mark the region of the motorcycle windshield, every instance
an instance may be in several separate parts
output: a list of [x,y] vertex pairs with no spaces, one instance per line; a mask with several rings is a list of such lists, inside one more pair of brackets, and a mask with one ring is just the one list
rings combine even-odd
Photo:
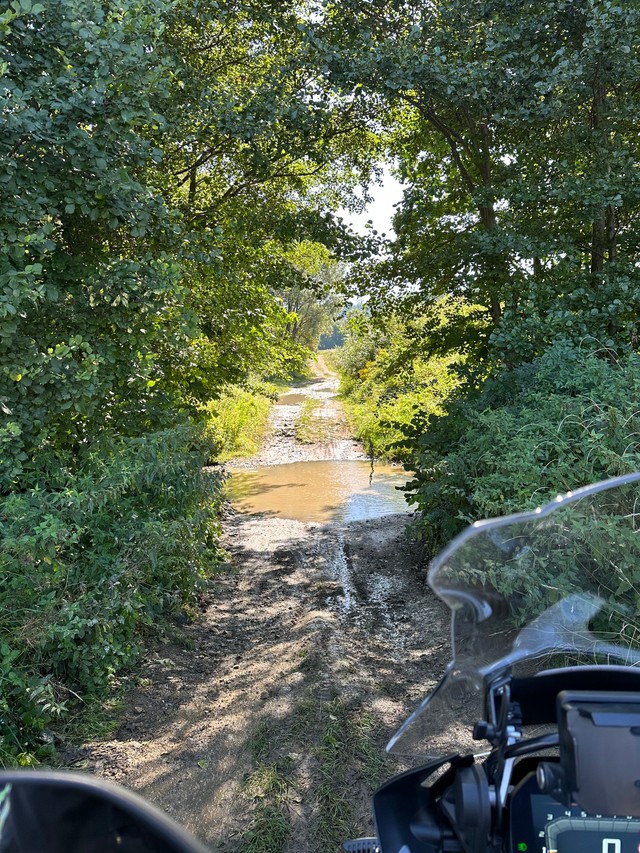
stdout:
[[431,588],[451,608],[452,660],[438,685],[394,735],[386,749],[398,753],[428,756],[480,749],[470,734],[474,724],[485,717],[485,685],[508,672],[526,676],[556,666],[577,666],[597,663],[640,666],[640,472],[589,486],[562,496],[535,511],[474,523],[454,539],[432,562],[428,578]]

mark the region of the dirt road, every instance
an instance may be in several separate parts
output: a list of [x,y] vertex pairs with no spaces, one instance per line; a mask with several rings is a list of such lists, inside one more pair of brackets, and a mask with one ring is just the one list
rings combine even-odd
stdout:
[[[271,465],[302,461],[339,460],[362,460],[367,458],[361,445],[353,439],[342,407],[336,397],[339,384],[338,377],[327,364],[320,352],[313,366],[314,379],[295,388],[291,393],[284,395],[279,405],[273,407],[270,414],[270,434],[268,440],[257,455],[250,459],[234,461],[233,467],[252,467],[256,465]],[[316,424],[315,432],[318,440],[301,443],[295,437],[296,425],[304,403],[311,401],[316,404],[312,416]]]
[[[128,711],[115,739],[91,746],[90,761],[96,772],[138,790],[216,850],[325,853],[337,850],[345,836],[370,833],[369,795],[389,769],[382,749],[390,733],[442,673],[448,658],[448,616],[425,586],[425,570],[419,547],[406,536],[407,514],[353,523],[320,524],[229,511],[225,526],[225,544],[231,559],[228,570],[217,577],[200,619],[182,629],[140,668],[139,686],[128,697]],[[275,408],[271,442],[258,457],[273,463],[300,459],[355,458],[363,452],[350,437],[335,394],[335,378],[325,364],[318,365],[318,380],[294,391],[304,399]],[[311,394],[321,401],[333,441],[301,446],[295,439],[295,420],[302,404]]]

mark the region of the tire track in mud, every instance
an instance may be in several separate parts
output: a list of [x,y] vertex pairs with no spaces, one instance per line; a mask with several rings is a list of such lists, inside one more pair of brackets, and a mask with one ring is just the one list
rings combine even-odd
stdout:
[[[322,525],[266,516],[230,512],[225,523],[224,543],[232,562],[214,581],[200,618],[158,649],[139,670],[139,685],[127,696],[127,711],[114,739],[91,746],[83,761],[94,771],[137,790],[215,849],[238,851],[252,849],[247,841],[264,804],[274,802],[289,828],[280,849],[298,853],[324,853],[337,848],[337,838],[327,836],[323,787],[327,774],[327,732],[344,720],[357,724],[366,719],[374,763],[363,745],[346,738],[333,786],[345,790],[335,808],[336,832],[351,830],[364,835],[370,831],[369,799],[376,782],[371,767],[382,763],[383,746],[393,730],[441,675],[448,659],[449,613],[426,587],[422,549],[406,535],[407,513],[368,521]],[[282,796],[277,801],[249,785],[259,768],[273,769],[283,778]]]

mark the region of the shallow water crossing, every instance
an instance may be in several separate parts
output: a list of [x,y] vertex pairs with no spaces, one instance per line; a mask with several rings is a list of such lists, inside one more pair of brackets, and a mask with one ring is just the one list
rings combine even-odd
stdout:
[[400,467],[376,463],[372,474],[370,462],[341,460],[301,462],[234,470],[227,486],[228,497],[236,508],[244,512],[259,513],[306,522],[356,521],[378,518],[384,515],[409,511],[402,490],[410,476]]

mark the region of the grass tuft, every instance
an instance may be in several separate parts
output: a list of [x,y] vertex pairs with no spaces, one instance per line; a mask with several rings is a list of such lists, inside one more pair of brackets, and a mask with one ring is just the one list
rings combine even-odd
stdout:
[[295,437],[298,442],[304,444],[311,444],[323,441],[326,437],[327,426],[326,419],[316,414],[322,405],[320,400],[311,398],[304,401],[294,427]]
[[238,849],[239,853],[281,853],[285,849],[291,835],[291,827],[288,817],[281,809],[268,803],[261,803],[256,810],[250,826],[243,834],[240,845]]
[[289,816],[289,806],[291,785],[290,778],[292,762],[289,757],[270,762],[266,759],[274,748],[278,733],[272,721],[262,719],[256,728],[248,744],[249,748],[257,763],[252,773],[246,778],[243,789],[244,796],[253,802],[254,808],[250,823],[242,834],[238,849],[239,853],[283,853],[291,836],[291,828]]
[[316,835],[320,842],[322,849],[333,849],[353,834],[353,809],[348,797],[349,781],[345,776],[345,770],[349,765],[347,754],[351,751],[350,734],[346,710],[337,700],[328,705],[324,723],[324,729],[317,751],[320,783],[317,791],[318,813]]
[[277,734],[274,723],[270,720],[264,719],[259,722],[249,740],[248,746],[254,759],[259,762],[264,761],[273,749]]

